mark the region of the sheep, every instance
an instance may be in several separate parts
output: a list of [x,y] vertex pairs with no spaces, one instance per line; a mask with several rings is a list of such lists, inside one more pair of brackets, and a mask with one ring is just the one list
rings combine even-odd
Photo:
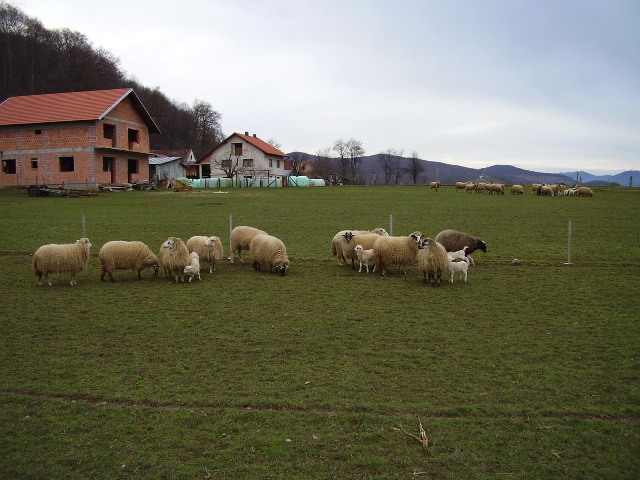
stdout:
[[276,237],[266,234],[259,234],[254,236],[250,243],[249,247],[252,258],[253,268],[259,271],[262,266],[269,266],[269,272],[272,272],[273,268],[282,276],[285,276],[286,271],[289,267],[290,263],[284,243]]
[[438,191],[440,186],[441,185],[439,181],[432,181],[434,182],[430,182],[430,190],[434,190]]
[[488,184],[488,192],[491,194],[500,194],[504,195],[504,185],[502,184]]
[[359,244],[362,245],[364,250],[372,249],[375,240],[381,236],[376,233],[360,233],[354,234],[351,232],[346,232],[343,236],[341,244],[342,244],[343,258],[344,256],[345,262],[352,259],[352,270],[355,270],[355,260],[357,256],[354,246]]
[[459,190],[465,190],[467,185],[467,182],[456,182],[455,184],[456,192]]
[[524,189],[523,185],[515,184],[511,186],[510,190],[512,195],[523,195]]
[[190,264],[190,259],[188,250],[184,242],[179,237],[169,237],[162,245],[160,249],[159,260],[159,264],[164,270],[165,279],[168,274],[175,279],[176,283],[180,282],[184,282],[184,267]]
[[544,184],[536,183],[532,183],[531,187],[532,193],[533,194],[539,195],[540,194],[540,190],[543,185]]
[[189,254],[190,261],[189,265],[184,267],[183,273],[189,277],[189,283],[191,283],[194,277],[197,277],[199,281],[201,281],[199,256],[197,252],[194,251]]
[[268,234],[266,232],[256,228],[248,226],[238,226],[232,229],[230,237],[230,262],[234,264],[234,256],[237,255],[241,262],[245,263],[242,257],[242,251],[250,249],[250,243],[255,236],[259,234]]
[[70,273],[70,285],[77,285],[75,277],[77,273],[83,271],[87,266],[89,258],[89,252],[91,245],[89,239],[83,237],[74,243],[66,244],[49,244],[40,246],[33,255],[32,264],[33,262],[34,273],[38,278],[38,285],[42,285],[42,279],[43,275],[49,286],[53,286],[49,277],[49,273]]
[[422,238],[420,242],[418,254],[418,264],[420,269],[423,273],[423,282],[426,282],[428,276],[431,286],[440,286],[442,274],[448,270],[449,260],[444,246],[438,242],[430,238]]
[[[338,257],[338,263],[342,266],[346,264],[346,260],[343,249],[344,243],[344,236],[347,232],[351,232],[354,235],[370,233],[376,233],[382,236],[388,236],[388,232],[382,227],[378,227],[370,231],[364,230],[342,230],[335,234],[333,238],[331,243],[332,251],[332,255]],[[351,246],[346,247],[350,248]]]
[[577,196],[582,197],[593,197],[593,191],[588,187],[586,187],[582,186],[584,187],[579,187],[577,191]]
[[[373,248],[365,250],[361,244],[358,244],[354,249],[359,260],[360,264],[359,273],[361,272],[363,265],[366,267],[366,272],[369,273],[369,265],[370,261],[374,259],[374,252]],[[373,270],[375,273],[375,265]]]
[[406,266],[412,264],[416,261],[418,250],[418,245],[422,236],[420,232],[416,231],[408,236],[381,236],[375,240],[373,247],[375,263],[375,270],[379,272],[382,276],[386,276],[386,267],[390,264],[396,264],[403,269],[406,275]]
[[548,185],[542,185],[539,191],[538,195],[545,196],[553,196],[555,195],[553,187]]
[[99,252],[99,258],[101,269],[101,281],[105,281],[105,274],[109,276],[111,282],[116,282],[112,274],[114,270],[121,270],[132,269],[137,272],[137,276],[138,280],[142,280],[141,271],[146,268],[151,268],[153,272],[153,276],[157,278],[158,270],[158,258],[149,248],[145,243],[138,241],[107,241],[101,248]]
[[186,243],[189,253],[198,252],[200,262],[209,262],[210,266],[209,273],[214,273],[216,261],[224,259],[224,250],[220,238],[216,236],[193,236],[186,241]]
[[477,250],[480,250],[486,253],[486,243],[482,240],[466,233],[450,229],[442,231],[436,235],[435,240],[443,245],[448,252],[454,252],[460,250],[465,249],[467,257],[473,252]]
[[454,261],[460,260],[463,261],[469,265],[475,265],[473,258],[467,254],[469,247],[465,246],[463,249],[455,251],[449,252],[447,253],[448,257]]
[[466,261],[455,261],[449,257],[448,269],[450,273],[450,283],[453,284],[454,282],[455,271],[460,272],[460,278],[465,282],[467,282],[467,276],[469,265]]
[[472,182],[468,182],[465,187],[465,193],[471,192],[475,192],[476,190],[477,185],[476,184]]

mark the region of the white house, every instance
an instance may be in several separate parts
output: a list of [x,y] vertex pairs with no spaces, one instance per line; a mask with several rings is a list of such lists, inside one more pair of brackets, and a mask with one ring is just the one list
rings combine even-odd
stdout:
[[266,179],[280,181],[285,177],[285,153],[259,138],[254,134],[250,136],[248,131],[243,134],[235,132],[202,156],[197,162],[199,166],[199,177],[204,178],[229,178],[253,180]]

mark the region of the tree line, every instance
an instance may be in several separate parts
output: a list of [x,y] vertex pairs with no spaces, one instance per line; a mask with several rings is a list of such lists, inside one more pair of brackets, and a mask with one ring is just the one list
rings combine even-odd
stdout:
[[0,4],[0,102],[15,96],[122,88],[133,88],[162,132],[150,136],[150,147],[154,150],[193,149],[196,159],[225,138],[220,124],[221,116],[207,101],[195,99],[192,105],[172,101],[157,88],[149,88],[126,76],[119,66],[119,59],[109,52],[101,48],[96,49],[84,34],[66,28],[49,30],[37,19],[31,17],[2,0]]

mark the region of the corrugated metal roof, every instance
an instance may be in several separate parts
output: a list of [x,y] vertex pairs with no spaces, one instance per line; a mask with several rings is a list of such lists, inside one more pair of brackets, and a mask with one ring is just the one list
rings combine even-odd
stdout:
[[10,97],[0,105],[0,126],[66,122],[99,120],[103,118],[125,98],[130,97],[132,102],[147,123],[150,133],[157,133],[159,129],[131,87],[118,89],[22,96]]
[[160,165],[173,162],[174,161],[182,159],[182,157],[150,157],[149,160],[149,164],[152,165]]

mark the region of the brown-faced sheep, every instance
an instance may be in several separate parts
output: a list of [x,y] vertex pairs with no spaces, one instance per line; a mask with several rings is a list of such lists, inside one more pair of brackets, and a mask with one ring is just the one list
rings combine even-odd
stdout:
[[375,268],[381,275],[386,276],[386,267],[392,264],[396,264],[406,273],[406,267],[411,264],[415,263],[418,251],[418,247],[422,234],[417,231],[408,236],[382,236],[377,239],[373,245],[375,264]]
[[75,278],[76,274],[84,270],[88,263],[91,244],[87,238],[81,238],[74,243],[66,244],[49,244],[39,247],[33,255],[33,266],[35,275],[38,277],[38,285],[42,285],[42,279],[43,275],[49,286],[53,286],[49,277],[49,273],[71,273],[70,285],[77,285]]
[[184,242],[179,237],[169,237],[162,245],[160,249],[159,260],[159,264],[164,270],[165,277],[170,276],[175,279],[175,283],[184,282],[184,268],[191,263],[188,250]]
[[116,282],[112,274],[114,270],[123,270],[132,269],[137,272],[137,276],[138,280],[142,280],[141,271],[146,268],[151,268],[153,272],[153,277],[157,276],[158,270],[158,257],[151,251],[147,245],[139,241],[109,241],[103,245],[99,252],[99,258],[101,269],[101,281],[105,281],[105,274],[108,275],[111,281]]
[[486,245],[484,241],[480,239],[463,232],[450,229],[439,232],[434,239],[436,241],[443,245],[448,252],[454,252],[460,250],[465,249],[467,256],[477,250],[480,250],[486,253]]
[[242,250],[250,250],[250,243],[255,236],[259,234],[266,234],[266,232],[256,228],[248,226],[238,226],[232,229],[230,237],[230,259],[231,263],[234,263],[234,257],[236,254],[243,264],[244,260],[242,256]]
[[210,266],[209,270],[211,274],[215,269],[215,262],[224,259],[224,253],[223,246],[219,237],[215,236],[193,236],[187,240],[186,245],[190,253],[194,252],[198,253],[200,262],[209,262]]
[[251,240],[249,249],[252,257],[252,262],[254,269],[259,270],[263,267],[269,267],[269,273],[275,268],[276,272],[284,276],[290,264],[284,243],[276,237],[266,234],[258,234]]
[[448,270],[449,260],[447,253],[443,245],[436,241],[430,238],[424,238],[420,240],[418,255],[418,264],[420,269],[423,273],[423,282],[427,282],[427,277],[432,286],[440,286],[441,282],[442,274]]

